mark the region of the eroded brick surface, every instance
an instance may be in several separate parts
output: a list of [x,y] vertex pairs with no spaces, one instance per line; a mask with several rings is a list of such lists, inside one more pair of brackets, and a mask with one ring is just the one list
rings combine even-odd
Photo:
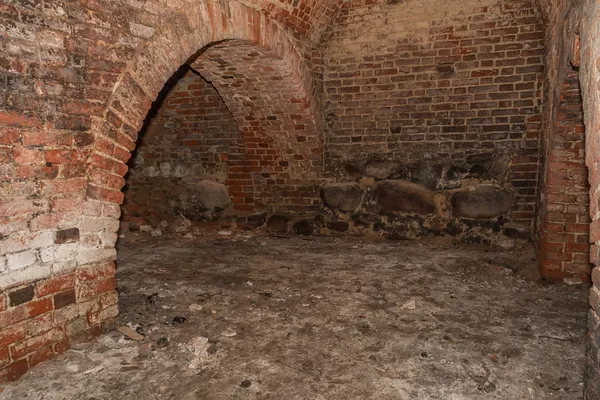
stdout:
[[[130,154],[150,108],[165,83],[179,67],[207,45],[235,38],[210,47],[193,60],[193,67],[213,85],[191,81],[179,92],[193,95],[167,98],[179,118],[177,128],[149,135],[131,176],[138,186],[153,185],[152,167],[167,179],[177,178],[177,168],[162,166],[177,155],[192,170],[198,159],[210,178],[227,184],[234,207],[241,211],[317,211],[322,205],[318,190],[326,181],[360,185],[361,214],[350,206],[343,221],[329,220],[325,224],[341,231],[349,226],[387,230],[379,219],[431,229],[425,233],[453,231],[456,215],[475,218],[459,222],[469,228],[500,230],[505,222],[519,222],[526,230],[532,230],[537,210],[547,278],[575,275],[585,279],[587,268],[585,173],[582,164],[581,107],[577,104],[576,73],[568,69],[579,14],[569,1],[479,0],[406,2],[357,0],[142,1],[21,2],[0,4],[0,381],[18,378],[27,368],[63,351],[70,343],[99,333],[118,312],[113,260]],[[583,113],[586,122],[587,165],[591,184],[591,243],[599,245],[596,121],[590,117],[598,112],[598,5],[586,0],[581,16]],[[372,190],[385,184],[393,188],[418,186],[427,207],[392,203],[389,209],[415,210],[433,217],[399,216],[399,222],[381,213],[377,206],[390,193]],[[592,290],[586,397],[598,398],[599,360],[597,289]],[[477,214],[457,207],[453,193],[482,185],[493,193],[505,193],[507,199],[492,213],[479,208]],[[271,228],[301,233],[311,232],[325,221],[271,216]],[[202,126],[199,135],[193,121],[202,109],[202,115],[217,115],[222,126]],[[165,154],[164,149],[176,142],[181,152]],[[592,247],[591,260],[598,265],[598,247]],[[392,198],[402,198],[405,192],[394,189]],[[214,113],[203,114],[211,102]]]
[[598,250],[600,239],[598,227],[600,222],[598,211],[600,188],[600,173],[599,169],[600,153],[598,137],[600,130],[600,122],[597,117],[600,107],[600,99],[597,95],[600,81],[600,24],[600,5],[593,1],[585,1],[582,8],[581,39],[582,50],[581,67],[580,73],[585,125],[586,129],[586,164],[589,170],[590,196],[590,214],[592,222],[590,232],[591,250],[591,262],[596,265],[592,275],[594,285],[590,294],[591,309],[589,314],[588,327],[587,364],[586,366],[584,398],[591,400],[600,399],[600,278]]
[[578,73],[569,67],[563,82],[555,123],[548,144],[548,156],[546,160],[545,186],[543,192],[543,209],[541,213],[540,240],[541,273],[544,277],[556,280],[572,277],[589,280],[591,270],[589,260],[589,196],[588,173],[585,163],[585,128],[583,122],[583,112]]

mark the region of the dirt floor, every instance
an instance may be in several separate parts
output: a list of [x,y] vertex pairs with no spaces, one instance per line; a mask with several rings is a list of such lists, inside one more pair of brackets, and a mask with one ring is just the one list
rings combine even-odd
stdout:
[[92,343],[83,344],[36,368],[0,394],[1,399],[185,399],[288,399],[445,399],[581,399],[587,302],[587,286],[547,285],[529,279],[536,260],[529,245],[512,251],[477,245],[455,245],[443,239],[414,242],[350,238],[286,238],[234,233],[230,236],[207,234],[185,239],[178,237],[153,238],[129,232],[119,245],[120,326],[128,325],[143,335],[142,341],[132,340],[115,330]]

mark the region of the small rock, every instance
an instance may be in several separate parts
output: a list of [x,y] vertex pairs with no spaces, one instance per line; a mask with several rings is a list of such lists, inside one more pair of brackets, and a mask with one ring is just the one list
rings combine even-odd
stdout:
[[249,380],[244,380],[240,383],[240,387],[245,388],[247,388],[251,386],[252,384],[253,383]]
[[169,390],[168,386],[161,386],[158,388],[158,392],[161,394],[166,394]]
[[339,232],[344,232],[348,231],[349,225],[349,223],[345,221],[331,221],[327,223],[327,228],[334,231]]
[[483,386],[483,391],[487,392],[485,393],[490,393],[496,390],[496,386],[494,383],[490,382],[486,382]]
[[288,229],[289,218],[283,215],[275,214],[270,217],[267,223],[267,227],[269,230],[281,233],[286,233]]
[[159,294],[158,293],[154,293],[146,297],[146,303],[151,304],[155,304],[156,296],[157,298]]
[[103,370],[104,368],[104,366],[99,366],[92,369],[88,370],[82,373],[85,375],[94,374],[95,374]]
[[266,213],[258,213],[256,214],[252,214],[247,217],[248,224],[251,226],[256,228],[262,226],[266,221]]
[[162,231],[166,230],[168,226],[169,225],[167,221],[163,220],[163,222],[162,220],[156,228]]
[[140,334],[130,327],[128,326],[123,326],[117,329],[117,330],[131,339],[134,340],[140,341],[144,340],[144,336]]
[[70,373],[75,373],[79,372],[80,369],[78,365],[76,364],[68,364],[65,368],[66,371]]
[[567,285],[574,286],[580,285],[584,283],[580,278],[564,278],[563,280]]
[[169,341],[168,339],[163,337],[163,338],[158,339],[158,340],[156,344],[158,348],[163,348],[168,346],[169,345]]
[[313,225],[310,220],[304,219],[303,219],[296,222],[293,227],[296,234],[301,235],[307,236],[313,234],[313,229],[314,229]]
[[152,346],[151,343],[146,343],[142,345],[139,350],[139,356],[144,357],[145,357],[149,356],[152,350]]
[[509,238],[505,236],[501,236],[497,239],[496,244],[500,247],[507,250],[514,249],[516,246],[516,241],[513,239]]
[[188,349],[195,354],[196,358],[197,357],[203,354],[207,349],[209,345],[209,339],[205,337],[201,336],[197,336],[199,337],[193,338],[189,344]]
[[152,232],[153,229],[152,226],[148,225],[142,225],[139,227],[141,232]]
[[90,353],[89,355],[88,353],[88,358],[92,361],[97,362],[101,362],[104,358],[105,357],[101,354],[97,353]]
[[516,239],[523,239],[527,240],[531,239],[531,231],[529,226],[526,226],[515,223],[507,223],[504,227],[504,234],[509,237]]
[[162,231],[160,229],[156,229],[151,231],[151,236],[156,238],[157,237],[161,237],[162,235]]
[[414,299],[412,299],[406,303],[402,306],[402,309],[407,310],[415,310],[416,308],[416,300]]
[[237,333],[236,331],[232,329],[229,329],[222,332],[221,335],[225,337],[234,337],[238,334]]
[[209,348],[208,346],[207,353],[211,355],[216,353],[218,349],[217,346],[213,344]]
[[195,303],[193,304],[192,304],[187,308],[192,312],[198,312],[202,310],[204,308],[200,305]]
[[219,235],[224,236],[230,236],[234,233],[231,231],[226,230],[222,230],[218,232]]
[[184,239],[191,239],[189,240],[193,239],[193,235],[189,233],[183,236]]

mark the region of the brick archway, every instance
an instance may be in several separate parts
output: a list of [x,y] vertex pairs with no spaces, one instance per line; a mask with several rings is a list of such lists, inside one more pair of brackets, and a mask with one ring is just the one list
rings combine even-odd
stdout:
[[[8,54],[3,65],[16,83],[3,94],[11,103],[0,110],[0,145],[4,146],[0,158],[8,163],[1,168],[0,241],[0,383],[17,378],[34,365],[63,351],[73,342],[100,333],[118,313],[114,257],[126,164],[148,110],[167,79],[196,52],[210,44],[229,39],[241,39],[272,50],[284,63],[298,85],[309,98],[316,99],[319,90],[318,67],[320,60],[317,53],[312,54],[320,30],[312,23],[334,17],[335,2],[273,5],[269,1],[227,2],[210,0],[193,4],[146,2],[143,8],[137,4],[93,2],[68,4],[68,11],[51,3],[44,6],[8,5],[8,17],[21,27],[28,27],[24,18],[42,17],[57,30],[36,33],[32,27],[25,37],[15,30],[8,33],[6,43],[38,42],[41,53]],[[43,324],[39,331],[31,332],[25,328],[31,324]],[[20,93],[24,91],[33,95],[25,101]],[[67,16],[91,16],[79,20]]]
[[[120,214],[119,204],[123,201],[122,188],[125,182],[123,177],[127,171],[126,165],[137,139],[137,134],[153,101],[161,90],[164,82],[185,62],[200,49],[224,40],[237,38],[251,42],[263,47],[276,47],[278,55],[289,67],[302,86],[306,84],[299,76],[304,69],[302,61],[291,40],[276,24],[257,11],[238,4],[225,10],[211,3],[192,9],[188,14],[189,28],[182,36],[177,36],[178,32],[168,31],[165,35],[150,39],[145,47],[131,63],[129,69],[123,73],[114,89],[103,118],[99,118],[91,128],[94,140],[90,147],[89,168],[89,180],[86,191],[87,200],[84,204],[82,218],[98,228],[92,235],[101,235],[104,231],[116,232],[116,222]],[[93,242],[87,257],[93,262],[113,258],[115,254],[114,245],[116,233]],[[207,19],[209,24],[199,25]],[[302,89],[308,92],[312,89]]]
[[[268,54],[270,62],[279,66],[278,74],[294,83],[285,82],[281,87],[284,92],[293,87],[295,92],[290,92],[290,100],[298,104],[298,113],[308,128],[312,155],[292,154],[292,158],[297,165],[301,161],[314,162],[315,168],[319,168],[320,140],[306,93],[312,92],[311,84],[302,78],[303,61],[289,36],[276,24],[255,10],[239,4],[224,9],[208,3],[188,15],[191,26],[179,37],[176,32],[149,40],[147,45],[130,64],[130,68],[122,74],[114,89],[103,118],[97,120],[91,129],[93,137],[88,162],[88,180],[80,224],[87,239],[84,243],[86,250],[78,256],[93,269],[87,275],[93,286],[89,294],[104,296],[116,288],[114,260],[116,256],[115,245],[123,196],[122,189],[125,183],[126,165],[136,144],[138,131],[141,127],[148,111],[168,77],[201,49],[209,49],[208,54],[212,54],[211,45],[229,40],[242,41],[262,54]],[[113,318],[117,313],[115,296],[109,312],[101,305],[98,311],[97,321]],[[238,108],[239,124],[244,124],[244,131],[250,136],[254,134],[247,115]],[[200,32],[195,31],[193,21],[202,21],[203,17],[212,23],[203,26]],[[229,99],[233,109],[242,104],[230,92]],[[249,169],[244,165],[244,169],[251,173],[260,171]],[[214,47],[220,49],[228,45],[222,44]],[[264,127],[265,118],[258,126]],[[300,185],[300,180],[290,183]],[[242,86],[248,82],[237,82]],[[281,167],[274,164],[270,167]],[[221,85],[226,93],[225,85]]]

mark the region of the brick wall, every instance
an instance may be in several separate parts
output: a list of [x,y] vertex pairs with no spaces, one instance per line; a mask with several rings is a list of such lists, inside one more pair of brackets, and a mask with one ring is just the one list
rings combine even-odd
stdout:
[[547,144],[548,150],[544,191],[544,209],[540,216],[542,220],[540,228],[540,258],[542,276],[548,279],[558,280],[570,277],[575,277],[587,281],[591,272],[589,261],[589,196],[588,173],[585,164],[585,128],[583,122],[583,112],[578,72],[568,66],[563,82],[551,138]]
[[[229,174],[229,163],[248,159],[237,123],[214,86],[193,71],[188,71],[165,90],[169,92],[163,100],[155,106],[159,110],[150,118],[140,134],[140,139],[132,160],[125,190],[124,214],[123,219],[129,222],[148,223],[154,226],[163,220],[172,220],[176,215],[181,214],[190,219],[198,219],[202,217],[203,211],[194,198],[198,183],[205,179],[223,183],[227,181]],[[232,190],[230,194],[234,205],[244,204],[244,198],[238,196],[238,192]],[[251,178],[247,172],[246,179]]]
[[326,149],[327,159],[326,169],[329,175],[344,179],[344,164],[359,163],[377,157],[395,160],[407,168],[420,161],[468,170],[476,165],[478,159],[510,158],[508,172],[498,181],[515,189],[517,196],[509,217],[530,227],[534,219],[536,198],[538,194],[537,173],[540,154],[541,116],[541,85],[543,78],[544,33],[542,24],[530,1],[473,1],[453,2],[427,1],[416,3],[353,0],[346,3],[340,14],[325,52],[325,116],[329,124]]
[[587,0],[583,2],[581,26],[581,73],[580,73],[584,115],[586,130],[586,164],[589,170],[590,194],[590,214],[592,221],[590,228],[591,254],[591,260],[595,267],[592,274],[593,284],[590,293],[590,300],[591,308],[589,313],[588,326],[587,359],[586,363],[584,399],[589,400],[600,400],[600,268],[600,216],[599,212],[600,198],[600,143],[599,139],[600,123],[597,116],[600,111],[600,98],[598,94],[600,82],[600,24],[600,6],[596,1]]
[[113,262],[89,265],[72,273],[63,274],[29,284],[17,286],[0,294],[0,344],[0,382],[15,379],[35,365],[67,350],[70,343],[92,337],[112,327],[110,320],[118,314],[115,269]]

